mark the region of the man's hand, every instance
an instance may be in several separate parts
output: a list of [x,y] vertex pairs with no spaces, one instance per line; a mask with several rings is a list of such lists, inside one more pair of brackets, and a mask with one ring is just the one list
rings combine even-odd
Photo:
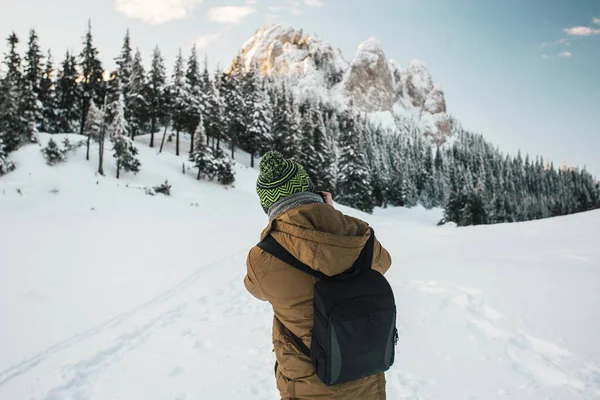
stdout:
[[324,202],[327,204],[331,205],[333,208],[333,203],[332,196],[330,192],[324,192],[324,191],[320,193],[322,193],[322,197],[324,198]]

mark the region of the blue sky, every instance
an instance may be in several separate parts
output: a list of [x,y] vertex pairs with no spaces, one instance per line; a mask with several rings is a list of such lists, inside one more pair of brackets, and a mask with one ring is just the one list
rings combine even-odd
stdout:
[[571,165],[585,166],[600,178],[600,20],[600,1],[596,0],[248,0],[98,0],[87,2],[76,0],[0,0],[0,35],[5,38],[14,29],[25,43],[28,30],[32,26],[38,30],[43,46],[52,48],[56,59],[60,59],[68,48],[78,51],[88,18],[92,18],[94,38],[107,68],[112,68],[126,29],[130,27],[134,46],[139,47],[147,62],[154,45],[161,47],[170,68],[178,47],[187,51],[194,41],[209,57],[211,68],[228,63],[248,37],[261,26],[272,21],[293,26],[318,35],[340,48],[347,58],[351,58],[360,42],[374,36],[382,42],[387,56],[405,67],[411,59],[418,58],[427,64],[436,82],[444,88],[449,111],[469,129],[480,132],[503,150],[513,153],[520,149],[525,153],[545,155],[559,165],[564,159]]

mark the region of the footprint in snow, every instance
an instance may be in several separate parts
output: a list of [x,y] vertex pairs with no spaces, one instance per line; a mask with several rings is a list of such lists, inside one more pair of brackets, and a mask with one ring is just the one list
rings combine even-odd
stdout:
[[169,373],[169,377],[174,378],[172,377],[177,377],[182,375],[185,373],[185,369],[183,367],[179,366],[175,368]]

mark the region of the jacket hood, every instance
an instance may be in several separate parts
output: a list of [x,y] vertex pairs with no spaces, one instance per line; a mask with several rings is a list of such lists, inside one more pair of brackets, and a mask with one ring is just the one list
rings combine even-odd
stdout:
[[358,219],[344,215],[329,205],[322,203],[315,203],[297,207],[278,216],[268,225],[261,235],[261,240],[270,233],[289,253],[308,266],[329,276],[336,275],[343,272],[352,266],[360,254],[370,235],[369,227],[367,223]]

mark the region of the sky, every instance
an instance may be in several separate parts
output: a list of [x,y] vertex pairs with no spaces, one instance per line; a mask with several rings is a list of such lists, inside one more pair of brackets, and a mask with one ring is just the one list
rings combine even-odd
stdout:
[[159,45],[170,70],[179,47],[186,53],[195,42],[201,54],[206,52],[211,69],[228,64],[248,38],[260,27],[269,23],[288,25],[316,35],[340,48],[348,60],[354,55],[359,44],[372,36],[380,40],[388,57],[405,67],[414,58],[426,63],[434,80],[445,92],[448,109],[467,129],[481,133],[503,151],[513,154],[520,150],[531,155],[541,155],[559,165],[565,160],[568,165],[585,167],[600,179],[600,0],[266,0],[97,0],[84,2],[79,0],[0,0],[0,35],[5,39],[13,29],[22,40],[21,51],[25,48],[29,28],[37,29],[43,47],[52,49],[56,61],[60,61],[67,48],[79,53],[87,22],[91,18],[94,39],[106,69],[113,68],[126,29],[130,28],[133,46],[139,48],[148,64],[153,47]]

